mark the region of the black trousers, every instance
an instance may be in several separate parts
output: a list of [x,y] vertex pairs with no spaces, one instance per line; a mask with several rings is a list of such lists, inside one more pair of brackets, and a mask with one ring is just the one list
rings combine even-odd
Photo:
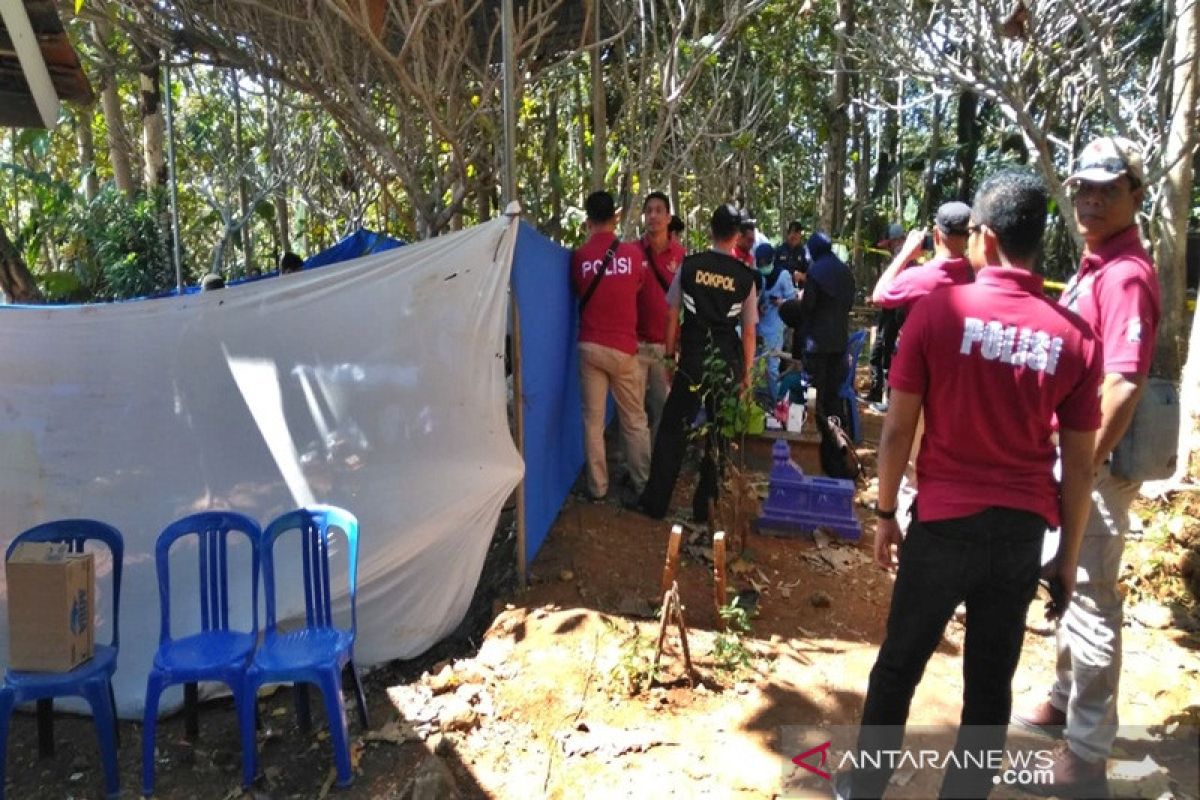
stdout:
[[848,412],[845,401],[839,397],[839,391],[845,379],[847,368],[845,354],[815,354],[809,353],[806,364],[816,392],[815,412],[817,429],[821,438],[819,454],[822,471],[832,477],[846,477],[844,464],[840,470],[837,464],[843,459],[836,439],[832,434],[827,420],[831,416],[836,417],[843,430],[848,430]]
[[[1002,750],[1011,709],[1011,683],[1020,655],[1028,607],[1036,592],[1046,520],[1030,511],[993,507],[967,517],[925,523],[914,518],[900,552],[885,640],[872,670],[858,740],[859,751],[900,750],[914,691],[958,603],[966,602],[966,633],[963,654],[964,695],[960,726],[956,751]],[[941,797],[987,797],[995,771],[984,768],[955,769],[953,764],[946,770]],[[851,780],[851,796],[858,798],[880,798],[893,770],[882,767],[854,770]],[[957,763],[972,763],[962,757]]]
[[[693,389],[696,382],[681,370],[675,374],[670,391],[666,400],[653,446],[649,477],[640,500],[641,509],[653,518],[660,519],[666,515],[687,449],[689,433],[701,406],[701,395]],[[699,522],[708,521],[708,501],[716,501],[719,494],[720,477],[718,467],[726,444],[716,421],[716,408],[710,402],[706,408],[708,431],[705,435],[704,450],[700,465],[699,478],[693,498],[693,519]]]
[[868,397],[873,401],[881,401],[886,387],[887,375],[896,346],[897,339],[903,320],[903,313],[897,309],[881,309],[876,322],[877,330],[875,340],[871,350],[869,361],[871,374],[871,387]]

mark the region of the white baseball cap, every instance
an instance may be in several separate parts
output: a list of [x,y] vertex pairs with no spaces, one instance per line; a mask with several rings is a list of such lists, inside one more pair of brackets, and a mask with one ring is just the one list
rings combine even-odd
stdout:
[[1138,146],[1126,138],[1106,136],[1094,140],[1085,147],[1078,157],[1075,171],[1064,181],[1068,186],[1079,181],[1102,183],[1110,182],[1124,175],[1128,175],[1137,188],[1145,183],[1143,160]]

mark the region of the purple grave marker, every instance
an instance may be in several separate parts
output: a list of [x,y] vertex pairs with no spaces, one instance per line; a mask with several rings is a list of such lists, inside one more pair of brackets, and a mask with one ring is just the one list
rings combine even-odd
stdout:
[[759,531],[765,535],[796,536],[802,533],[812,533],[818,527],[824,528],[847,540],[858,540],[861,535],[861,526],[853,510],[855,485],[852,481],[825,477],[807,477],[791,458],[788,443],[781,439],[774,444],[773,451],[774,464],[770,472],[768,496],[762,507],[762,514],[756,523]]

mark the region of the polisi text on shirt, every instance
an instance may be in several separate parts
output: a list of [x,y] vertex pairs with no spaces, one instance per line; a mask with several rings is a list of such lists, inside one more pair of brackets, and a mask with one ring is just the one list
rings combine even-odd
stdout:
[[1022,366],[1051,375],[1055,374],[1063,346],[1063,339],[1044,332],[1010,325],[994,320],[986,322],[975,317],[965,317],[960,351],[961,355],[971,355],[975,344],[980,344],[979,354],[986,360],[995,360],[1018,367]]
[[[605,272],[607,276],[623,274],[630,274],[632,271],[632,261],[630,257],[626,256],[614,256],[613,260]],[[599,269],[604,263],[604,258],[585,261],[581,262],[581,273],[583,277],[596,274]]]

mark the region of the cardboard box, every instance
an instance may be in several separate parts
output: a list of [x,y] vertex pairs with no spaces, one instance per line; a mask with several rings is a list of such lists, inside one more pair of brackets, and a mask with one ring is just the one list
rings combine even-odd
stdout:
[[24,671],[66,672],[92,657],[94,640],[94,561],[91,553],[75,554],[69,552],[66,544],[28,542],[18,545],[6,564],[10,668]]

